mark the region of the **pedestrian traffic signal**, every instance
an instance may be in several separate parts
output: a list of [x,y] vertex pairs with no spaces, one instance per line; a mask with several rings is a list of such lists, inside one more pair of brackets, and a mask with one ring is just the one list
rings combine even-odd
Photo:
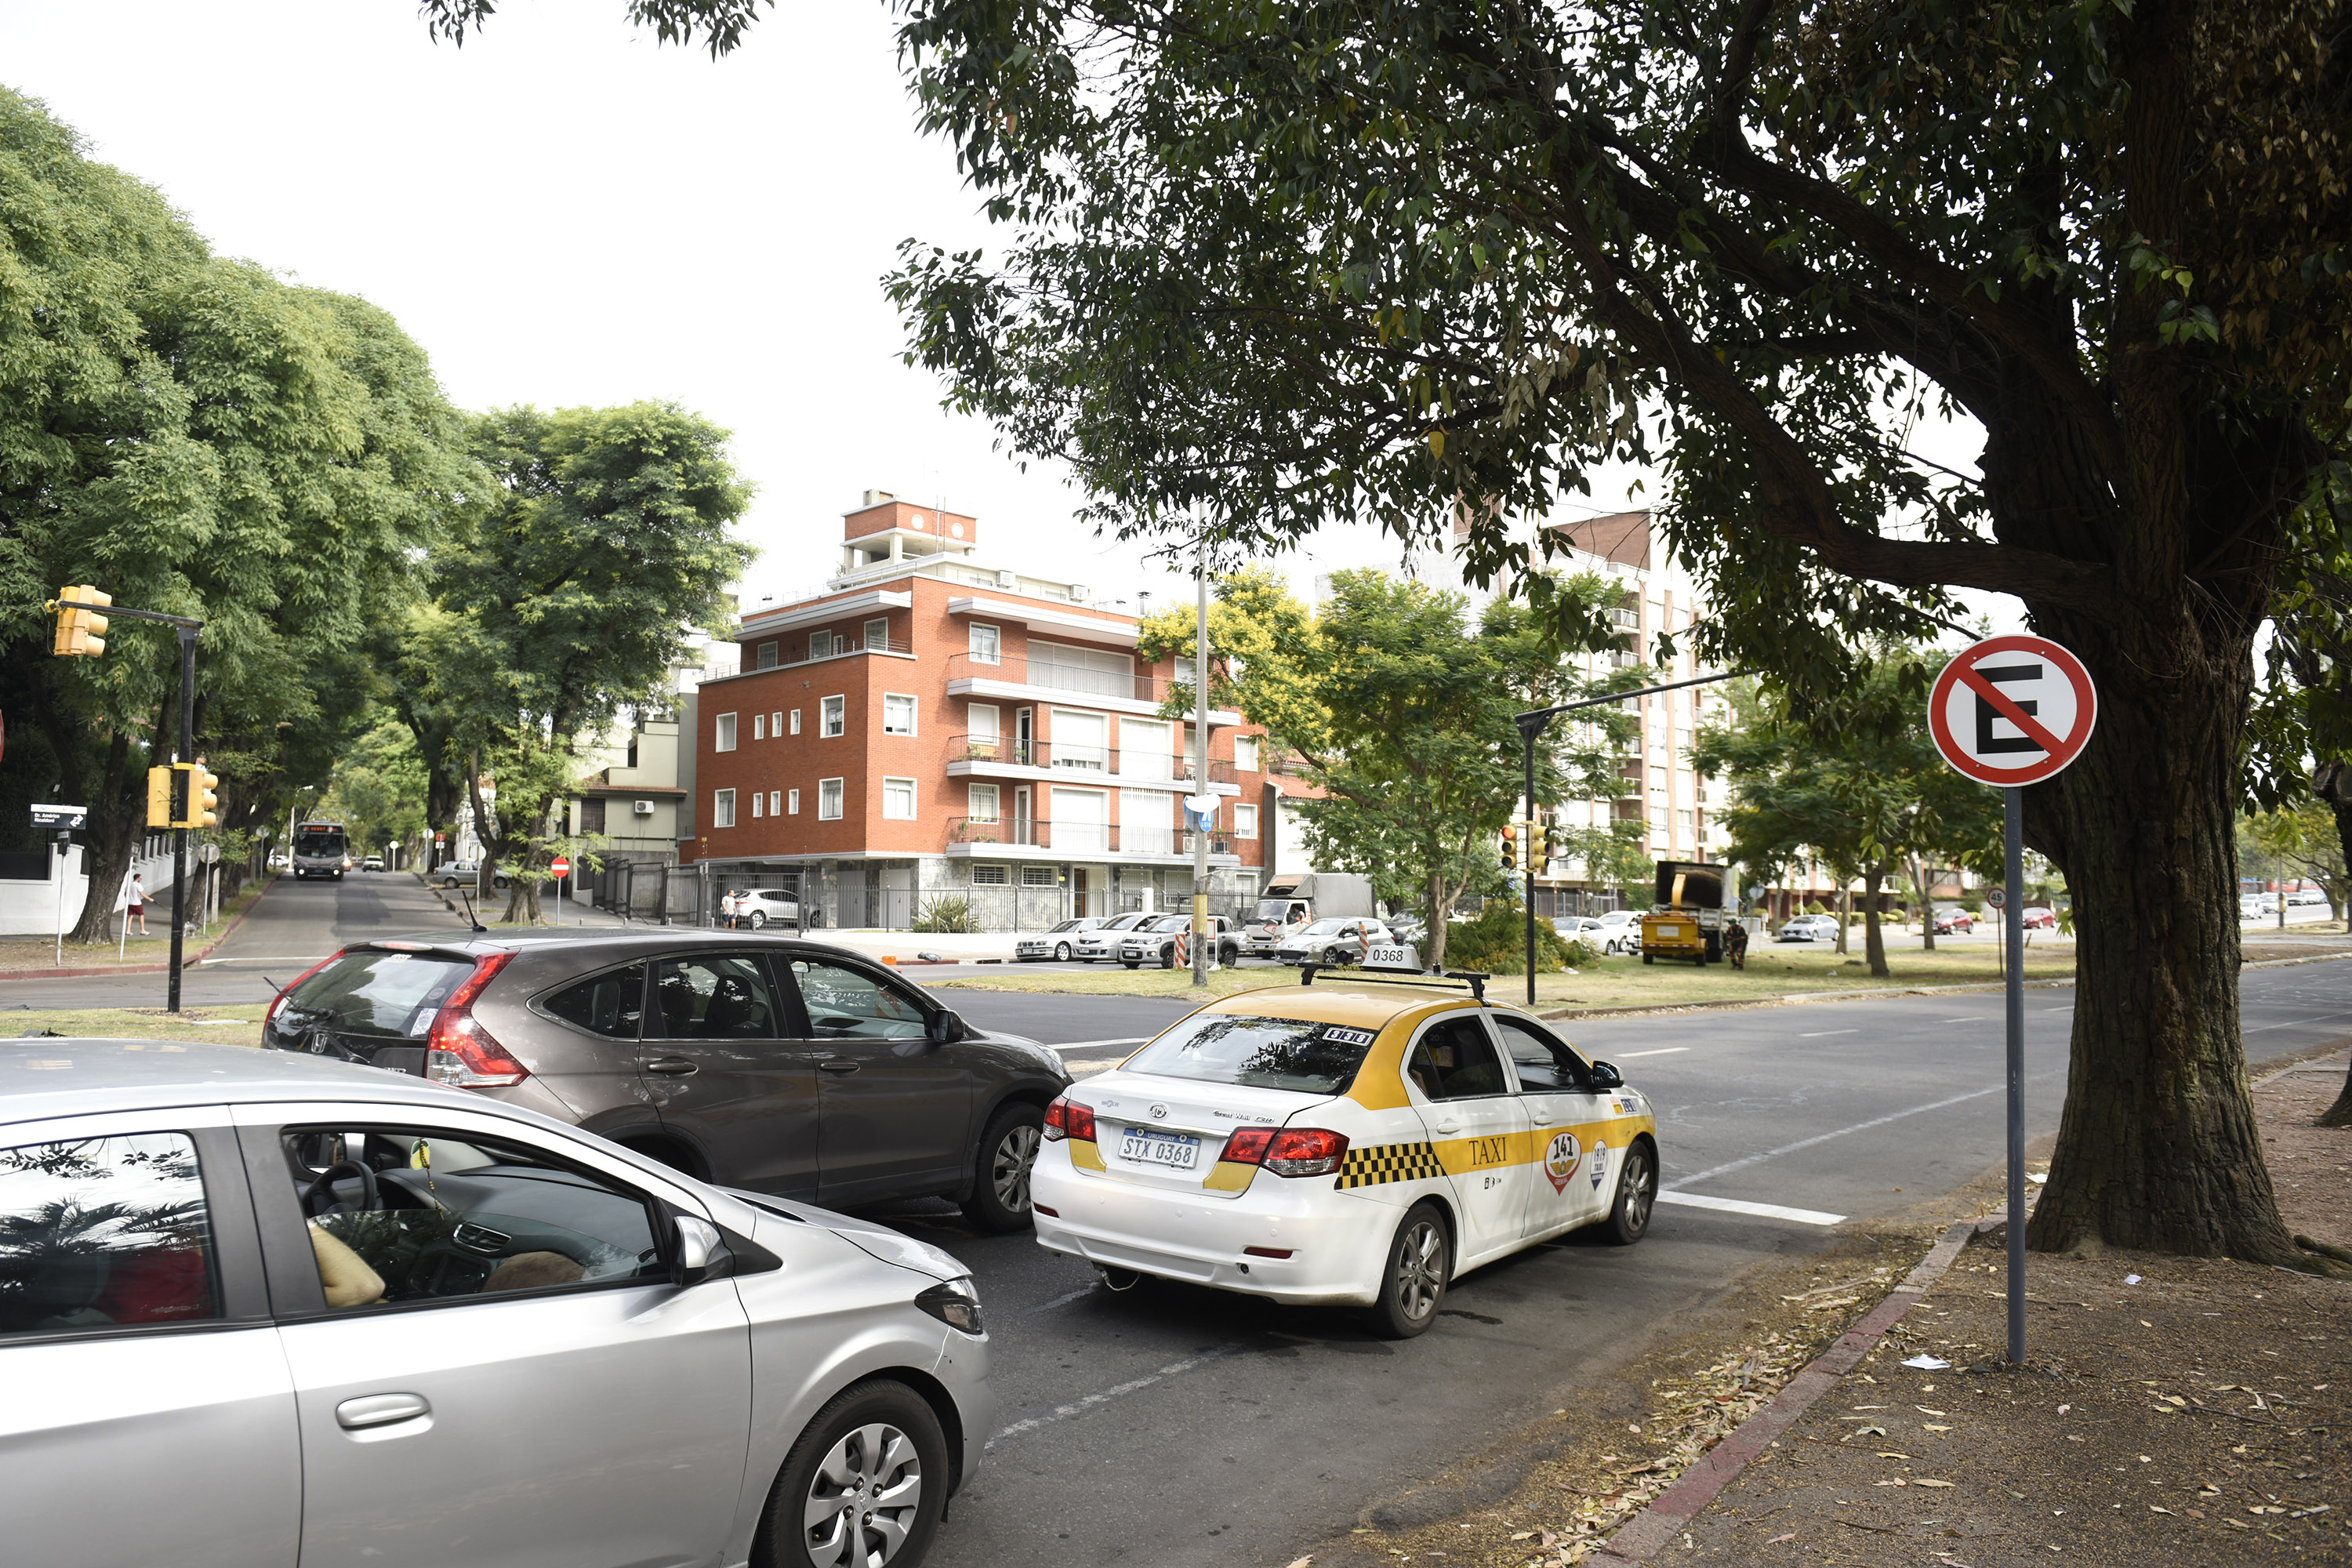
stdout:
[[76,601],[81,605],[110,605],[111,596],[90,585],[68,585],[59,591],[58,600],[49,605],[58,615],[54,652],[59,657],[100,657],[105,649],[103,635],[110,625],[107,617],[64,601]]
[[151,827],[167,827],[172,826],[174,818],[175,769],[166,765],[151,768],[147,774],[147,800],[146,825]]
[[1506,871],[1516,871],[1518,864],[1517,830],[1515,826],[1507,826],[1502,829],[1500,852],[1501,865]]

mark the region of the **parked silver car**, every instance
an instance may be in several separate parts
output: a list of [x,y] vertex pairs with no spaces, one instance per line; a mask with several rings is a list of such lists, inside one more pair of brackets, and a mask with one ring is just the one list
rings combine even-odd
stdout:
[[1090,963],[1110,960],[1114,957],[1117,944],[1128,931],[1154,916],[1149,911],[1136,911],[1110,918],[1080,935],[1073,947],[1072,957],[1077,961]]
[[1784,922],[1776,934],[1776,941],[1782,942],[1793,942],[1834,941],[1838,934],[1839,924],[1836,917],[1826,914],[1800,914]]
[[1075,947],[1084,934],[1105,925],[1108,917],[1088,916],[1063,920],[1043,933],[1017,938],[1014,947],[1015,960],[1021,962],[1052,960],[1066,962],[1074,956]]
[[[1163,968],[1175,968],[1178,935],[1191,931],[1192,916],[1185,913],[1165,913],[1143,921],[1118,944],[1117,956],[1125,968],[1135,969],[1149,962]],[[1213,963],[1228,967],[1237,966],[1243,947],[1228,918],[1215,915],[1212,920]]]
[[1328,917],[1291,931],[1270,955],[1276,963],[1297,965],[1311,963],[1336,966],[1358,963],[1370,946],[1394,942],[1394,937],[1382,921],[1367,917]]
[[477,1564],[919,1564],[952,1493],[978,1464],[994,1415],[981,1307],[967,1270],[946,1253],[893,1232],[785,1201],[725,1192],[531,1111],[387,1072],[221,1045],[47,1039],[0,1043],[0,1509],[7,1562],[95,1568],[462,1568]]

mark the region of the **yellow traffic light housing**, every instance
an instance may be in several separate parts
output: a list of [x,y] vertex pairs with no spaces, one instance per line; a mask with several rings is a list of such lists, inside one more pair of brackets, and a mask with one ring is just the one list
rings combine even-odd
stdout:
[[200,763],[176,763],[172,764],[168,826],[180,828],[203,828],[216,826],[217,778]]
[[54,652],[60,657],[102,657],[109,618],[64,601],[76,601],[81,605],[110,605],[111,596],[90,585],[68,585],[59,591],[58,601],[53,605],[58,616]]
[[1550,856],[1546,823],[1535,821],[1528,826],[1528,865],[1530,871],[1540,873],[1547,868]]
[[151,827],[167,827],[173,825],[174,768],[167,765],[149,769],[147,775],[147,798],[146,825]]

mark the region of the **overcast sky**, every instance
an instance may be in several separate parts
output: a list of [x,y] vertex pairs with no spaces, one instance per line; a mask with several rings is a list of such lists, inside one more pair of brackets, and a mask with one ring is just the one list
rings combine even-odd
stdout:
[[[831,571],[841,514],[870,486],[979,516],[984,554],[1067,573],[1105,599],[1190,591],[1130,547],[1096,539],[1069,520],[1076,498],[1058,469],[1020,467],[992,448],[992,428],[940,411],[937,382],[900,363],[900,328],[877,283],[903,238],[964,247],[991,241],[944,142],[918,137],[886,9],[877,0],[784,0],[726,60],[657,43],[625,20],[621,0],[506,0],[483,34],[460,47],[429,42],[410,0],[0,0],[0,81],[38,99],[87,138],[92,153],[156,185],[217,247],[310,285],[357,294],[387,308],[426,350],[451,399],[471,408],[676,400],[733,430],[735,458],[760,489],[744,532],[761,551],[744,600],[814,586]],[[1367,530],[1324,537],[1295,574],[1394,560],[1395,550]],[[1620,488],[1576,513],[1642,503]]]

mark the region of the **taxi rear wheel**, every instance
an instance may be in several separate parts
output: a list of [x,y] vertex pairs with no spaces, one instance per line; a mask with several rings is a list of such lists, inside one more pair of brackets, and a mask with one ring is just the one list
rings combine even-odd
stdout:
[[1410,1210],[1393,1237],[1382,1275],[1381,1300],[1370,1311],[1374,1330],[1385,1338],[1402,1339],[1418,1336],[1433,1324],[1443,1301],[1450,1274],[1451,1241],[1443,1215],[1435,1205],[1423,1203]]
[[1631,1246],[1645,1237],[1654,1205],[1657,1189],[1657,1164],[1650,1145],[1637,1141],[1628,1149],[1622,1162],[1617,1194],[1605,1226],[1606,1233],[1616,1244]]

